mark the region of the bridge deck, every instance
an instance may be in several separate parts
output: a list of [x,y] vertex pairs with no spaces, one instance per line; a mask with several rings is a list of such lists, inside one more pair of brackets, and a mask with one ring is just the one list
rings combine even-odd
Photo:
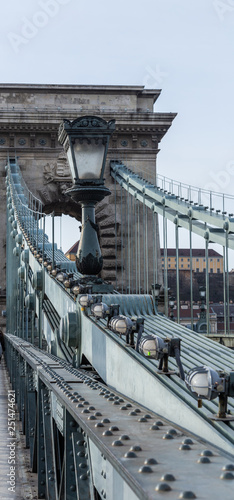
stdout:
[[[24,438],[19,431],[19,425],[18,414],[14,402],[14,391],[11,390],[4,359],[3,358],[0,367],[0,451],[0,500],[30,500],[37,499],[36,474],[29,473],[28,450],[24,450]],[[16,424],[7,425],[9,421],[8,414],[12,418],[11,409],[16,411],[14,418],[10,421]],[[7,482],[12,478],[12,486]],[[15,432],[10,429],[15,427]],[[14,436],[9,435],[13,432]],[[8,490],[12,487],[13,491]],[[8,474],[12,474],[11,478]]]

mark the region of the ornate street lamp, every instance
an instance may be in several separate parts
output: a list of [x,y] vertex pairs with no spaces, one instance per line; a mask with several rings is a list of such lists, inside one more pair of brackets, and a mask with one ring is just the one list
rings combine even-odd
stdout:
[[209,314],[209,310],[207,313],[205,306],[206,298],[206,290],[205,286],[200,286],[199,289],[199,293],[201,302],[200,309],[200,318],[196,325],[196,331],[200,333],[205,333],[207,330],[207,318],[206,314]]
[[161,285],[156,283],[157,284],[153,284],[151,285],[152,287],[152,294],[154,298],[155,302],[156,309],[158,312],[158,305],[159,297],[160,293]]
[[173,322],[175,318],[174,317],[174,311],[173,313],[175,302],[175,298],[172,296],[170,296],[169,299],[170,314],[170,318]]
[[104,172],[109,140],[115,129],[115,120],[107,122],[101,118],[94,116],[84,116],[71,121],[65,120],[60,124],[58,138],[66,153],[73,180],[73,186],[65,192],[76,202],[80,203],[82,208],[82,229],[80,241],[76,258],[76,265],[79,272],[84,275],[95,276],[102,271],[103,261],[97,235],[97,226],[95,223],[95,205],[106,196],[111,195],[109,189],[104,186]]
[[205,365],[192,368],[186,376],[185,381],[187,387],[198,400],[198,407],[202,407],[202,399],[212,400],[218,397],[219,401],[218,413],[215,415],[213,414],[207,417],[213,420],[232,421],[234,420],[234,416],[227,413],[227,409],[228,397],[234,397],[234,372],[232,371],[229,373],[219,371],[217,372],[211,367]]

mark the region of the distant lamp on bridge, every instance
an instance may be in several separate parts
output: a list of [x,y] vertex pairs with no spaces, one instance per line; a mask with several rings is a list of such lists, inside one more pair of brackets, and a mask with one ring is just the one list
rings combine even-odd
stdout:
[[104,172],[109,140],[115,129],[115,120],[107,122],[101,118],[94,116],[83,116],[71,122],[65,119],[60,125],[58,137],[59,141],[63,146],[67,156],[73,180],[73,186],[65,192],[71,196],[74,201],[80,203],[82,208],[82,229],[80,241],[76,259],[77,269],[82,275],[95,276],[102,271],[103,262],[97,234],[97,226],[95,223],[95,205],[106,196],[111,195],[109,189],[104,186]]
[[89,307],[94,303],[94,299],[92,295],[90,294],[81,294],[79,298],[79,302],[82,309]]
[[157,336],[153,335],[149,335],[140,339],[139,348],[139,352],[145,356],[146,358],[159,360],[159,364],[158,369],[159,373],[170,375],[176,373],[175,371],[169,371],[168,366],[168,358],[171,357],[175,358],[177,365],[179,369],[180,378],[184,381],[184,372],[180,358],[180,348],[181,338],[165,338],[163,339]]
[[158,305],[159,297],[160,293],[161,285],[156,283],[157,284],[153,284],[151,285],[152,287],[152,294],[154,298],[155,302],[156,309],[158,309]]
[[210,415],[209,419],[227,421],[234,420],[234,416],[227,413],[227,406],[228,396],[234,397],[234,370],[228,374],[224,372],[217,372],[209,366],[201,366],[199,367],[195,367],[191,370],[190,370],[186,376],[185,381],[187,387],[198,400],[198,407],[202,406],[201,399],[212,400],[219,397],[219,406],[217,415]]
[[205,333],[207,330],[207,326],[206,307],[205,305],[206,301],[206,290],[205,286],[200,286],[199,289],[199,294],[201,303],[200,308],[200,318],[198,322],[196,324],[196,331],[199,333]]
[[175,320],[174,313],[175,300],[174,296],[170,296],[169,299],[170,314],[170,318],[173,322]]

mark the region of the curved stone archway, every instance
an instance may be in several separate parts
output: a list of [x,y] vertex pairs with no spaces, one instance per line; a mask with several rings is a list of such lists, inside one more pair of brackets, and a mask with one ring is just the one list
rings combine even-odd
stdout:
[[[106,166],[106,184],[112,192],[114,185],[108,169],[109,161],[119,159],[149,180],[155,181],[156,169],[156,158],[160,141],[166,133],[176,115],[171,113],[158,113],[154,111],[154,104],[160,94],[159,90],[148,90],[141,86],[28,85],[1,84],[0,89],[1,110],[0,127],[0,171],[2,179],[0,187],[2,217],[0,225],[0,284],[3,296],[6,288],[5,275],[6,261],[5,192],[4,176],[7,158],[17,158],[25,181],[30,191],[41,200],[46,214],[54,210],[56,215],[63,213],[73,216],[81,221],[81,210],[64,193],[71,184],[70,174],[66,159],[57,138],[59,124],[64,117],[73,120],[79,116],[98,115],[108,121],[112,119],[116,119],[116,130],[111,138]],[[114,193],[97,206],[96,217],[99,226],[100,242],[104,259],[103,278],[115,283],[116,273],[116,259],[119,264],[119,235],[121,220],[118,210],[119,203],[117,199],[117,215],[115,220]],[[115,239],[115,229],[117,229],[117,243]]]

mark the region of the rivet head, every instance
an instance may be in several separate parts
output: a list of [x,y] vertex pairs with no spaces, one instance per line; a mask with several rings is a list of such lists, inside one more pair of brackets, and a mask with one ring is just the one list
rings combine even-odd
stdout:
[[81,413],[86,413],[87,414],[91,412],[87,409],[85,409],[81,411],[83,412]]
[[151,467],[147,465],[145,465],[141,467],[138,472],[143,473],[152,473],[153,471]]
[[174,429],[172,428],[168,430],[167,433],[173,435],[177,435],[177,431]]
[[137,457],[136,453],[132,451],[127,451],[129,452],[125,453],[124,458],[135,458]]
[[159,420],[154,423],[159,426],[163,426],[164,425],[162,421]]
[[159,430],[159,427],[155,424],[153,424],[150,428],[150,430]]
[[155,487],[156,492],[157,491],[171,491],[171,489],[170,485],[164,482],[163,482],[159,484]]
[[77,454],[78,457],[84,457],[85,456],[85,452],[83,451],[79,451]]
[[191,447],[187,444],[182,444],[179,448],[179,450],[186,451],[187,450],[191,450]]
[[109,430],[105,430],[107,431],[104,431],[102,435],[105,436],[111,436],[114,434]]
[[138,445],[133,445],[130,449],[130,451],[136,451],[137,452],[142,451],[142,448]]
[[84,446],[84,440],[78,440],[76,444],[78,445],[76,446]]
[[197,462],[197,463],[201,463],[205,464],[206,463],[210,463],[210,459],[208,457],[204,456],[204,457],[199,458]]
[[153,418],[152,417],[150,414],[146,414],[145,413],[144,418],[149,419]]
[[173,475],[169,473],[166,473],[168,474],[164,474],[161,478],[161,481],[175,481],[175,479],[174,475]]
[[134,416],[138,414],[134,411],[130,411],[132,412],[129,412],[129,416]]
[[130,439],[128,435],[125,434],[121,436],[120,439],[123,440],[129,440]]
[[113,403],[113,405],[119,405],[120,404],[119,401],[115,400]]
[[154,465],[158,463],[156,459],[152,458],[148,458],[150,459],[146,459],[144,462],[145,465]]
[[100,422],[96,423],[95,426],[96,428],[100,427],[104,427],[104,424]]
[[191,491],[184,491],[186,492],[181,492],[179,496],[179,499],[195,499],[196,497],[196,495]]
[[234,471],[234,464],[227,464],[223,466],[222,469],[222,470],[227,471]]
[[79,465],[79,468],[83,468],[81,469],[87,468],[87,464],[83,462],[82,461]]
[[112,446],[122,446],[123,444],[121,440],[116,440],[112,442]]
[[201,452],[201,456],[210,457],[208,456],[213,456],[213,452],[212,451],[207,449],[208,450],[204,450]]
[[87,480],[88,478],[88,477],[87,473],[80,475],[79,479],[82,480]]
[[127,410],[128,409],[127,406],[124,406],[120,407],[120,410]]
[[186,444],[190,445],[194,444],[192,440],[193,439],[187,438],[185,438],[182,442],[182,444]]
[[116,426],[114,425],[110,427],[109,430],[112,431],[119,431],[119,428]]
[[95,410],[95,407],[93,406],[89,406],[89,410]]
[[229,471],[222,473],[222,475],[220,477],[221,479],[226,480],[233,480],[234,478],[234,474],[231,472],[227,472]]
[[147,419],[144,417],[142,417],[138,419],[138,422],[147,422]]
[[95,416],[97,417],[98,416],[102,416],[102,413],[100,412],[95,412]]
[[104,418],[102,421],[103,424],[110,423],[110,420],[108,418]]
[[172,434],[165,434],[164,436],[163,434],[163,439],[166,440],[174,439]]
[[93,415],[92,415],[88,417],[88,420],[96,420],[96,417]]

